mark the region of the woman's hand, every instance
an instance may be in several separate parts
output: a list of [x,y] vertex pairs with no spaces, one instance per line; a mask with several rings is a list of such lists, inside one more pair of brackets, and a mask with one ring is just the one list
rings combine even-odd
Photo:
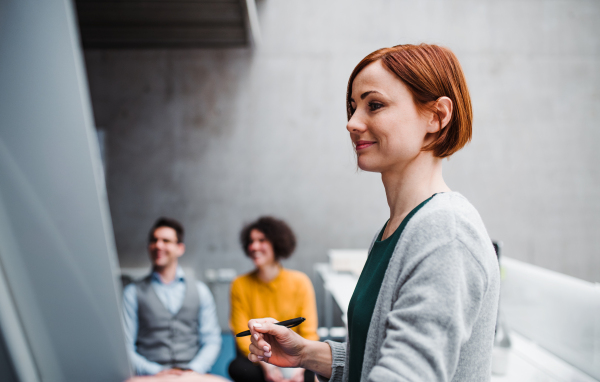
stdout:
[[326,343],[307,340],[288,328],[274,324],[279,321],[272,318],[251,319],[248,324],[251,334],[250,354],[248,355],[248,359],[253,362],[263,361],[281,367],[301,367],[312,371],[326,378],[330,378],[332,371],[332,355],[330,346]]
[[285,327],[274,324],[279,321],[272,318],[265,318],[263,319],[254,319],[249,321],[248,326],[251,332],[251,339],[250,352],[248,359],[253,362],[264,361],[277,366],[286,367],[301,367],[303,359],[303,351],[306,340],[293,331]]

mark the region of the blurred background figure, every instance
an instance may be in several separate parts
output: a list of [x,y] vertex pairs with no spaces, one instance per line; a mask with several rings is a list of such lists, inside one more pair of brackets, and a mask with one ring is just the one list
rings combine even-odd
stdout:
[[[317,313],[314,290],[310,279],[302,272],[286,269],[281,265],[281,260],[291,256],[296,246],[296,239],[294,233],[284,221],[265,216],[245,226],[240,233],[240,240],[244,251],[254,264],[254,270],[235,279],[231,286],[231,311],[230,326],[235,334],[247,330],[248,320],[258,317],[272,317],[280,321],[303,316],[307,321],[291,329],[306,339],[318,340],[317,329]],[[238,357],[229,365],[229,374],[235,382],[245,382],[314,381],[314,373],[300,368],[291,370],[284,369],[262,362],[253,363],[248,360],[250,337],[236,338]]]
[[179,259],[185,252],[184,235],[184,228],[179,222],[173,219],[162,217],[157,220],[150,231],[148,249],[152,266],[152,273],[139,282],[130,284],[124,290],[123,305],[126,341],[136,374],[141,375],[156,375],[181,374],[181,369],[188,369],[200,375],[207,373],[211,368],[219,354],[221,343],[221,335],[214,301],[211,292],[205,284],[185,275],[178,263]]

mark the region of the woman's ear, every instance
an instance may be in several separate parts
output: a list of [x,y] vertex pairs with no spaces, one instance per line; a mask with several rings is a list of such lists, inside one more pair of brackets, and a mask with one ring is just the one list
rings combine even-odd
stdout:
[[428,133],[435,133],[441,130],[447,126],[452,116],[453,104],[451,99],[445,96],[442,96],[436,100],[432,107],[432,117],[429,124]]

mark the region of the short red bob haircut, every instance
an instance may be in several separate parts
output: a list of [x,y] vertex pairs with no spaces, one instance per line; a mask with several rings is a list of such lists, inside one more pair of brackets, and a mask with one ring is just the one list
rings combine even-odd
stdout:
[[423,148],[424,151],[433,151],[434,156],[442,158],[448,157],[462,148],[471,140],[472,130],[472,110],[469,92],[463,72],[457,58],[449,49],[435,45],[424,44],[416,45],[407,44],[380,49],[366,56],[354,69],[349,79],[346,98],[348,121],[354,112],[350,102],[353,82],[358,73],[371,63],[381,60],[384,67],[397,76],[408,88],[412,95],[417,108],[423,111],[429,109],[433,102],[443,96],[451,98],[453,106],[452,115],[448,125],[439,132],[435,140]]

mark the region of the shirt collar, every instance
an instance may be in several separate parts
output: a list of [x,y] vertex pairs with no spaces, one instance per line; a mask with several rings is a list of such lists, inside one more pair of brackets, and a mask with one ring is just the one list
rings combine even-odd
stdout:
[[[174,282],[177,281],[181,282],[185,281],[185,275],[181,267],[178,264],[176,271]],[[164,284],[163,283],[158,272],[154,271],[153,271],[151,275],[152,280],[157,281],[162,284]]]

